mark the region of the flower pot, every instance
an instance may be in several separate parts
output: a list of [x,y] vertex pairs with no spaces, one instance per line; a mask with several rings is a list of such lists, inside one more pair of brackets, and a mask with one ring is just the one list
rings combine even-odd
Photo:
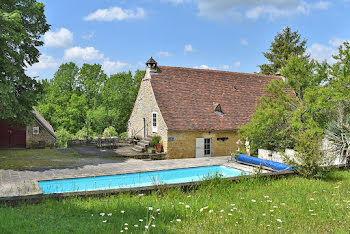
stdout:
[[160,144],[158,144],[154,146],[155,149],[159,154],[162,150],[162,145]]

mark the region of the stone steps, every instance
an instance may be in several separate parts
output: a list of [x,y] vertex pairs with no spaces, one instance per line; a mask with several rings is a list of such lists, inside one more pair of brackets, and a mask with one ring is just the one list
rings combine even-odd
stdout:
[[132,149],[137,152],[145,152],[147,149],[152,138],[151,136],[147,136],[147,137],[139,141]]

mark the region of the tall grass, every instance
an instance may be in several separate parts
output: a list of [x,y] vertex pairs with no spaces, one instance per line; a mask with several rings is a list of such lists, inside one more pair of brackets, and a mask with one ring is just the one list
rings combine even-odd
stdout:
[[305,179],[295,176],[279,179],[268,179],[264,178],[246,179],[236,183],[219,179],[208,180],[188,191],[184,191],[178,188],[162,190],[148,194],[140,194],[136,195],[124,194],[112,196],[81,198],[73,198],[62,200],[46,200],[39,204],[22,204],[12,207],[5,205],[0,205],[0,233],[121,233],[185,233],[267,233],[274,232],[297,233],[350,233],[350,171],[339,171],[331,174],[324,180]]

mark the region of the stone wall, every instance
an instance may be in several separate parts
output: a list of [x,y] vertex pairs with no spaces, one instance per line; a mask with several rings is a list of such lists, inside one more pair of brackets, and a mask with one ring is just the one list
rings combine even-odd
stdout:
[[[168,158],[194,158],[196,155],[196,138],[212,138],[212,156],[228,156],[237,150],[236,142],[238,139],[237,133],[232,131],[233,132],[223,132],[219,131],[205,132],[175,131],[174,132],[168,131],[168,141],[167,152]],[[228,137],[228,139],[224,141],[220,140],[217,140],[217,138],[222,138],[224,137]]]
[[[147,68],[145,76],[141,83],[137,97],[131,114],[128,123],[128,137],[133,137],[144,138],[144,117],[146,120],[146,136],[153,136],[158,135],[162,138],[161,142],[163,146],[165,153],[167,149],[167,127],[165,122],[163,118],[157,103],[155,97],[150,81],[151,77],[148,69]],[[158,131],[156,133],[152,133],[152,112],[157,112]]]
[[[26,148],[31,148],[46,147],[50,147],[54,146],[56,139],[35,119],[32,124],[27,125],[26,130]],[[39,134],[33,134],[33,128],[35,127],[39,127]]]

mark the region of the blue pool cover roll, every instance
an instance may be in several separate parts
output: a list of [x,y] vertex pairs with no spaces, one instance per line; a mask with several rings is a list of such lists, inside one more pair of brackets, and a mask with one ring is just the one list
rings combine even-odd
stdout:
[[236,161],[239,161],[256,165],[260,165],[264,166],[277,170],[293,170],[290,166],[286,165],[286,164],[268,160],[263,159],[255,157],[249,156],[243,154],[239,154],[241,155],[234,157],[238,160]]

